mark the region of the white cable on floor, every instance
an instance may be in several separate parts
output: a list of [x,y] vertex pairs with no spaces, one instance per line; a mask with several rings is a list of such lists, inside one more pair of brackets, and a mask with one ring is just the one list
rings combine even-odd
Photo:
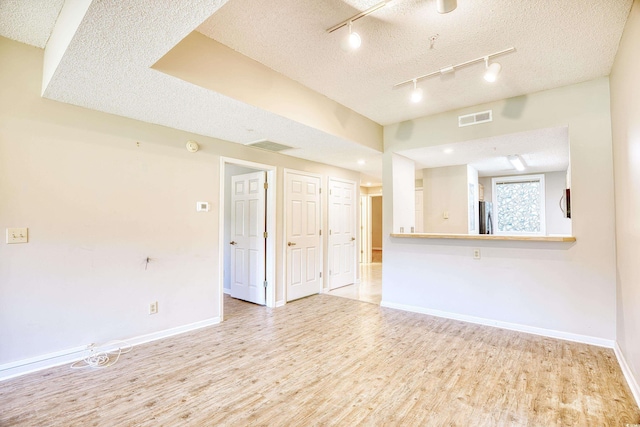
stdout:
[[[118,361],[121,354],[127,353],[132,350],[133,346],[125,341],[117,340],[115,341],[111,341],[102,346],[103,350],[100,351],[100,347],[96,347],[93,343],[87,350],[91,353],[83,359],[75,362],[71,365],[71,369],[95,368],[106,368],[113,365]],[[122,343],[125,345],[119,345],[118,344]],[[118,346],[114,348],[117,344]]]

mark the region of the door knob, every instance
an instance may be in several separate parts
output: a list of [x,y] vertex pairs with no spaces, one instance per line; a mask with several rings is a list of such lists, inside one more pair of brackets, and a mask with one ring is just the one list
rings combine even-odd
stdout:
[[233,245],[237,245],[237,242],[233,241],[231,241],[230,244]]
[[351,237],[351,241],[355,241],[356,240],[355,237]]
[[289,241],[287,245],[290,246],[295,246],[296,244],[297,243],[290,242]]

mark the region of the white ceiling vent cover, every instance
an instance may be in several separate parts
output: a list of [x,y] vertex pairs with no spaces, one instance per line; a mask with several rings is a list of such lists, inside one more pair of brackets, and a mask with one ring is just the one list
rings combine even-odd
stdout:
[[459,116],[458,121],[459,127],[474,125],[493,121],[492,120],[492,109],[487,111],[479,112],[471,114]]
[[296,147],[289,147],[288,145],[280,144],[276,142],[270,141],[265,140],[267,139],[261,139],[263,140],[247,143],[249,144],[244,144],[248,147],[260,148],[262,150],[272,151],[277,153],[279,151],[290,150]]
[[265,150],[274,152],[278,152],[286,150],[296,148],[293,147],[266,140],[258,140],[260,141],[253,142],[246,144],[248,146]]

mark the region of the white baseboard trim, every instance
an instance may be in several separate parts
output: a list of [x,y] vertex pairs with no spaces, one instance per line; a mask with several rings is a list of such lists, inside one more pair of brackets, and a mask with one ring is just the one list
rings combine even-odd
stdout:
[[384,307],[406,311],[430,315],[437,317],[445,318],[504,329],[527,333],[542,336],[610,348],[614,348],[615,341],[607,339],[542,328],[513,323],[448,312],[416,306],[413,306],[382,301],[380,305]]
[[223,288],[223,293],[226,294],[231,295],[231,290],[226,288]]
[[286,302],[283,300],[279,301],[276,301],[276,305],[275,306],[276,308],[284,306]]
[[640,408],[640,387],[633,374],[617,342],[616,342],[614,347],[614,351],[624,376],[630,388],[637,404]]
[[[66,364],[70,364],[86,357],[87,346],[79,346],[73,348],[45,354],[0,365],[0,381],[6,380],[27,374],[46,369]],[[125,339],[128,343],[134,346],[172,336],[220,323],[219,316],[209,319],[173,328],[153,333]]]

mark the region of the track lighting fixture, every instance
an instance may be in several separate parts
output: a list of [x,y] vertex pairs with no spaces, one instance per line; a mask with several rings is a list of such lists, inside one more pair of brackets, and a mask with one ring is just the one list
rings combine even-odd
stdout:
[[350,48],[355,49],[359,48],[361,45],[361,38],[357,32],[353,32],[352,29],[352,22],[350,21],[348,25],[349,31],[348,40],[348,44]]
[[417,80],[413,79],[413,89],[411,93],[411,101],[414,103],[418,103],[422,100],[423,96],[423,92],[422,88],[418,88],[417,85]]
[[[446,66],[436,71],[397,83],[392,88],[395,89],[401,86],[412,83],[413,85],[413,90],[411,94],[411,100],[414,102],[419,102],[422,98],[422,89],[417,88],[417,82],[421,80],[454,72],[458,69],[480,62],[484,62],[486,70],[484,77],[487,81],[492,82],[496,81],[497,77],[501,70],[501,66],[498,62],[489,63],[489,60],[493,57],[504,55],[515,51],[515,47],[510,47],[510,48],[477,58],[455,65]],[[420,91],[419,96],[417,91]]]
[[457,0],[437,0],[437,9],[438,13],[443,14],[449,13],[457,8]]
[[483,77],[488,82],[492,83],[496,81],[499,74],[501,70],[501,65],[496,62],[489,64],[489,57],[484,57],[486,71]]
[[[361,43],[361,39],[359,35],[351,30],[352,23],[359,19],[364,17],[392,3],[395,0],[385,0],[368,9],[353,16],[331,27],[326,30],[329,34],[345,26],[349,27],[348,45],[353,49],[358,48]],[[438,13],[443,14],[449,13],[457,8],[457,0],[437,0],[437,9]]]
[[343,27],[348,26],[349,30],[349,34],[347,40],[346,46],[348,46],[352,49],[357,49],[361,44],[361,38],[358,33],[352,31],[352,26],[353,22],[370,14],[380,9],[388,4],[392,2],[392,0],[386,0],[364,11],[357,14],[346,20],[341,22],[326,30],[329,34]]

